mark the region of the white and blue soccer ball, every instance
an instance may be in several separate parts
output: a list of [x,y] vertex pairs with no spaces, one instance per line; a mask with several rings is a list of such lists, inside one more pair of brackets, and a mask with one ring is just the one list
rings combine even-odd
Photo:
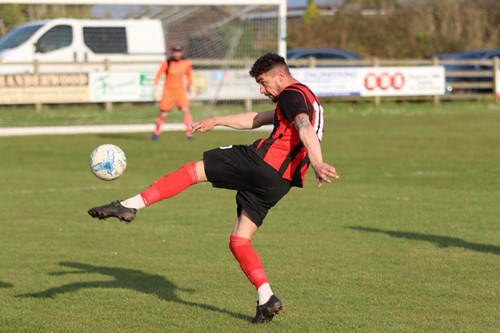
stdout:
[[127,159],[123,150],[118,146],[111,144],[104,144],[96,147],[92,152],[90,156],[89,163],[91,171],[97,178],[108,181],[113,180],[121,176],[127,167]]

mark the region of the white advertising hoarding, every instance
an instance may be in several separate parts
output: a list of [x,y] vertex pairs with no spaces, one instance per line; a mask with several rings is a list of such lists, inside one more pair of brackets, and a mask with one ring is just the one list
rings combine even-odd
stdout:
[[[99,73],[90,73],[89,81],[90,89],[90,99],[92,102],[137,101],[152,101],[153,95],[153,82],[155,73],[123,72],[109,72]],[[195,90],[192,100],[231,100],[267,98],[259,93],[259,87],[253,78],[249,77],[248,70],[200,70],[194,72]],[[160,82],[161,87],[164,82]]]
[[445,71],[443,66],[423,66],[421,67],[363,67],[341,68],[293,69],[292,73],[299,81],[307,85],[319,96],[391,96],[442,95],[445,91]]
[[361,74],[358,68],[302,68],[300,69],[291,69],[292,75],[300,82],[308,86],[318,97],[331,96],[360,96],[361,92],[360,86],[361,78]]
[[419,67],[375,67],[362,69],[362,75],[363,81],[361,85],[361,96],[412,96],[443,95],[445,92],[445,69],[441,66],[423,66]]
[[124,72],[93,72],[89,74],[89,80],[90,100],[91,102],[138,101],[151,101],[152,99],[154,73]]
[[[349,96],[411,96],[442,95],[445,91],[445,69],[441,66],[423,66],[421,67],[362,67],[340,68],[303,68],[291,70],[294,77],[299,81],[307,85],[320,97]],[[267,99],[260,94],[259,87],[254,78],[250,77],[247,70],[199,70],[194,72],[195,90],[195,96],[193,100],[228,100]],[[108,72],[100,73],[89,73],[90,102],[117,101],[152,101],[154,73],[125,72],[121,73]]]
[[196,99],[203,100],[227,100],[250,99],[260,99],[267,98],[259,93],[259,87],[254,78],[250,77],[248,70],[201,70],[199,71],[194,71],[194,77],[196,93]]

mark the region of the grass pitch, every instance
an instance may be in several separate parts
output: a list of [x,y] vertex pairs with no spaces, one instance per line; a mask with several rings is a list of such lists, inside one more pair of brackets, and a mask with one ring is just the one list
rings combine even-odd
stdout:
[[[179,132],[164,133],[159,142],[150,142],[150,133],[15,137],[0,137],[0,194],[2,205],[0,227],[0,332],[499,332],[500,284],[500,108],[498,104],[452,103],[437,107],[421,103],[385,105],[377,110],[367,105],[327,105],[327,129],[323,143],[324,158],[336,166],[342,179],[317,190],[310,170],[305,189],[294,189],[271,212],[253,242],[264,263],[274,291],[284,302],[284,311],[271,324],[255,327],[247,323],[254,314],[256,294],[228,250],[229,233],[235,220],[234,192],[199,184],[174,197],[139,212],[136,222],[126,225],[115,220],[99,221],[89,218],[87,208],[136,194],[164,173],[172,171],[185,162],[199,159],[204,150],[228,144],[249,143],[265,134],[261,132],[215,132],[201,134],[191,143]],[[128,168],[120,179],[110,182],[99,181],[88,169],[88,156],[94,147],[103,143],[115,143],[127,152]],[[1,126],[55,124],[59,121],[37,121],[48,113],[19,116],[9,112]],[[126,110],[122,113],[131,121],[138,116]],[[85,112],[85,123],[92,120],[92,110]]]

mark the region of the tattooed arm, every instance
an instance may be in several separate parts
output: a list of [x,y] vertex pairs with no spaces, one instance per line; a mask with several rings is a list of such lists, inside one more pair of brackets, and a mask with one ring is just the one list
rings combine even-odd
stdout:
[[262,112],[251,112],[221,116],[215,116],[197,121],[192,124],[192,130],[197,131],[204,132],[212,130],[215,126],[224,126],[236,129],[254,129],[265,125],[272,124],[275,111],[273,110]]
[[294,124],[299,133],[300,139],[307,151],[310,162],[316,177],[318,187],[321,187],[323,182],[331,183],[330,178],[338,179],[339,177],[334,167],[324,162],[323,161],[320,142],[316,134],[307,114],[303,113],[296,116]]

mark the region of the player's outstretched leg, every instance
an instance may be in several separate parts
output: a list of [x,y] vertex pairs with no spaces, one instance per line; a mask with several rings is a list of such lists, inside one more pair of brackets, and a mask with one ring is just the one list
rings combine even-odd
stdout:
[[93,208],[87,211],[93,218],[105,219],[110,217],[114,217],[125,222],[129,222],[133,221],[138,210],[150,205],[158,201],[172,197],[180,193],[190,186],[199,183],[197,171],[196,162],[188,162],[176,171],[168,174],[158,179],[149,187],[141,193],[123,201],[115,201],[109,204]]
[[97,207],[92,208],[88,210],[88,214],[92,216],[93,218],[106,219],[110,217],[114,217],[124,222],[128,223],[134,220],[136,215],[137,209],[124,207],[119,201],[115,201],[109,204]]
[[273,317],[279,313],[283,308],[282,304],[279,298],[274,295],[272,295],[269,300],[269,301],[262,305],[257,305],[256,310],[256,315],[252,322],[252,323],[257,324],[261,324],[269,322],[273,319]]

